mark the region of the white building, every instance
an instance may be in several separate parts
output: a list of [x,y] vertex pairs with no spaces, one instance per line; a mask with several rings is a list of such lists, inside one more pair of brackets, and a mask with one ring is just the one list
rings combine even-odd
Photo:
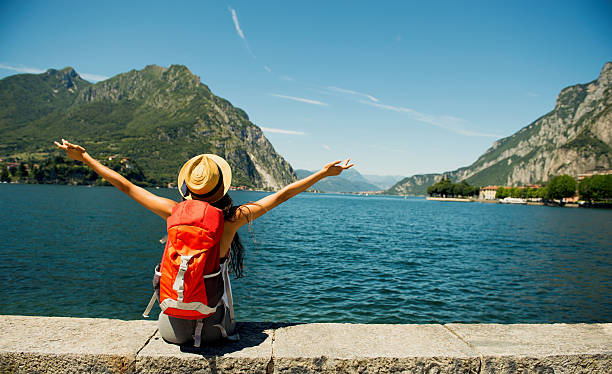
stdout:
[[479,194],[479,199],[484,200],[495,200],[498,186],[487,186],[481,188]]

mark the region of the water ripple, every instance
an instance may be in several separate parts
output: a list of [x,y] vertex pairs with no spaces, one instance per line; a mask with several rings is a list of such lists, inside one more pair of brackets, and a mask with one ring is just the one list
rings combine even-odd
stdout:
[[[495,323],[612,322],[612,211],[540,207],[430,202],[420,199],[305,194],[292,199],[255,222],[250,233],[246,227],[239,231],[246,248],[246,278],[233,281],[237,316],[241,320],[313,322],[404,323]],[[3,288],[2,295],[14,301],[2,313],[137,319],[150,296],[150,274],[163,249],[158,240],[165,232],[165,223],[112,188],[53,186],[0,185],[1,218],[4,223],[0,233],[5,240],[0,266],[0,281],[11,286]],[[236,201],[252,201],[264,196],[260,193],[236,192],[232,194]],[[161,189],[156,191],[174,199],[177,191]]]

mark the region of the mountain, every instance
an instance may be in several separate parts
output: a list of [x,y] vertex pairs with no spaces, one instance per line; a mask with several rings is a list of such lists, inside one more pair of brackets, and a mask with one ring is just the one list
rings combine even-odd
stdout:
[[104,159],[117,155],[131,159],[141,166],[144,172],[161,184],[174,182],[180,166],[191,157],[201,153],[215,153],[225,158],[232,167],[234,185],[262,188],[277,189],[296,179],[295,173],[289,164],[276,152],[259,127],[250,122],[246,113],[226,100],[214,95],[206,85],[185,66],[173,65],[168,68],[150,65],[141,70],[133,70],[94,84],[85,81],[70,67],[60,70],[51,69],[41,74],[22,74],[0,79],[0,158],[18,159],[47,157],[53,150],[52,141],[64,138],[84,146],[95,158]]
[[406,177],[398,182],[386,191],[384,193],[395,195],[426,195],[426,191],[429,186],[434,184],[440,180],[444,174],[422,174],[418,175],[414,175],[410,177]]
[[606,62],[597,80],[584,84],[579,84],[565,88],[558,95],[554,109],[512,135],[497,141],[470,166],[440,174],[417,175],[403,179],[386,192],[393,194],[423,194],[427,186],[436,182],[445,174],[453,181],[465,180],[470,184],[479,186],[492,185],[516,185],[546,182],[555,175],[566,174],[574,176],[595,169],[608,169],[612,167],[612,62]]
[[386,175],[382,176],[380,175],[376,175],[362,174],[363,177],[369,182],[377,186],[381,190],[385,190],[389,188],[404,178],[404,176],[394,175]]
[[[312,189],[325,192],[351,192],[374,191],[381,190],[377,186],[369,182],[356,170],[351,168],[342,172],[340,176],[329,177],[316,183],[312,188]],[[296,172],[298,178],[304,178],[314,173],[315,172],[302,169],[298,169]]]
[[356,184],[362,184],[364,187],[373,188],[368,191],[376,190],[376,186],[373,184],[353,167],[342,172],[340,177]]

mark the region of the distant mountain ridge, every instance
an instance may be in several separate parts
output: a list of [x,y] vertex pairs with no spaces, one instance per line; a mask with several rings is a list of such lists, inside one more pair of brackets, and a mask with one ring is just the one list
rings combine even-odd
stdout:
[[365,179],[369,182],[380,188],[378,189],[384,190],[388,189],[396,183],[404,178],[404,176],[394,175],[380,175],[362,174]]
[[167,68],[150,65],[141,70],[133,70],[94,84],[82,79],[75,70],[69,67],[61,70],[50,69],[43,74],[21,74],[0,79],[0,158],[15,158],[19,159],[43,157],[53,150],[51,142],[60,138],[70,139],[85,146],[92,155],[102,158],[117,154],[135,160],[147,174],[157,178],[160,183],[174,182],[180,166],[191,157],[201,153],[215,153],[225,158],[232,167],[234,184],[251,187],[277,189],[296,179],[296,175],[290,165],[276,152],[259,127],[250,122],[247,114],[224,99],[216,96],[186,66],[174,65]]
[[[356,170],[351,168],[342,172],[340,176],[329,177],[316,183],[311,189],[326,192],[353,192],[376,191],[383,190],[368,180]],[[297,169],[296,172],[298,178],[304,178],[314,173],[314,171],[312,171],[301,169]]]
[[470,184],[479,186],[492,185],[515,185],[545,182],[555,175],[566,174],[576,176],[589,170],[600,169],[608,169],[612,167],[612,62],[606,62],[597,80],[584,84],[579,84],[565,88],[558,95],[554,109],[512,135],[497,141],[470,166],[443,173],[417,175],[405,178],[386,191],[391,194],[425,194],[427,186],[439,181],[444,174],[454,181],[466,180]]

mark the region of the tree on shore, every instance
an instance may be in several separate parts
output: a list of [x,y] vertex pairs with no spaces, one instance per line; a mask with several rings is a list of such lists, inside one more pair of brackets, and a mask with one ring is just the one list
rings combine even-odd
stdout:
[[603,201],[612,199],[612,175],[595,175],[591,177],[586,178],[579,182],[579,194],[581,198],[586,201]]
[[458,183],[453,183],[444,175],[441,180],[427,188],[427,192],[429,196],[452,197],[466,197],[475,195],[479,193],[479,188],[469,185],[466,181],[462,181]]
[[518,187],[512,187],[508,188],[504,187],[498,187],[496,193],[496,199],[502,199],[506,197],[519,198],[525,199],[532,198],[544,198],[545,188]]
[[2,170],[0,174],[0,182],[9,182],[10,180],[10,176],[6,166],[1,164]]
[[577,184],[574,178],[568,175],[554,176],[546,186],[546,198],[551,199],[560,200],[567,197],[572,197],[576,195]]
[[21,180],[26,180],[29,174],[25,163],[20,163],[18,167],[17,173],[17,177]]
[[[1,163],[2,171],[0,174],[0,181],[25,183],[34,184],[70,184],[93,185],[108,185],[108,183],[101,178],[92,170],[79,162],[75,162],[63,156],[59,154],[52,154],[43,159],[22,161],[14,160],[18,165],[7,170],[8,164]],[[138,164],[130,160],[117,158],[110,161],[103,160],[102,162],[114,170],[119,172],[132,182],[140,186],[149,186],[158,184],[157,181],[147,177],[142,171]]]

